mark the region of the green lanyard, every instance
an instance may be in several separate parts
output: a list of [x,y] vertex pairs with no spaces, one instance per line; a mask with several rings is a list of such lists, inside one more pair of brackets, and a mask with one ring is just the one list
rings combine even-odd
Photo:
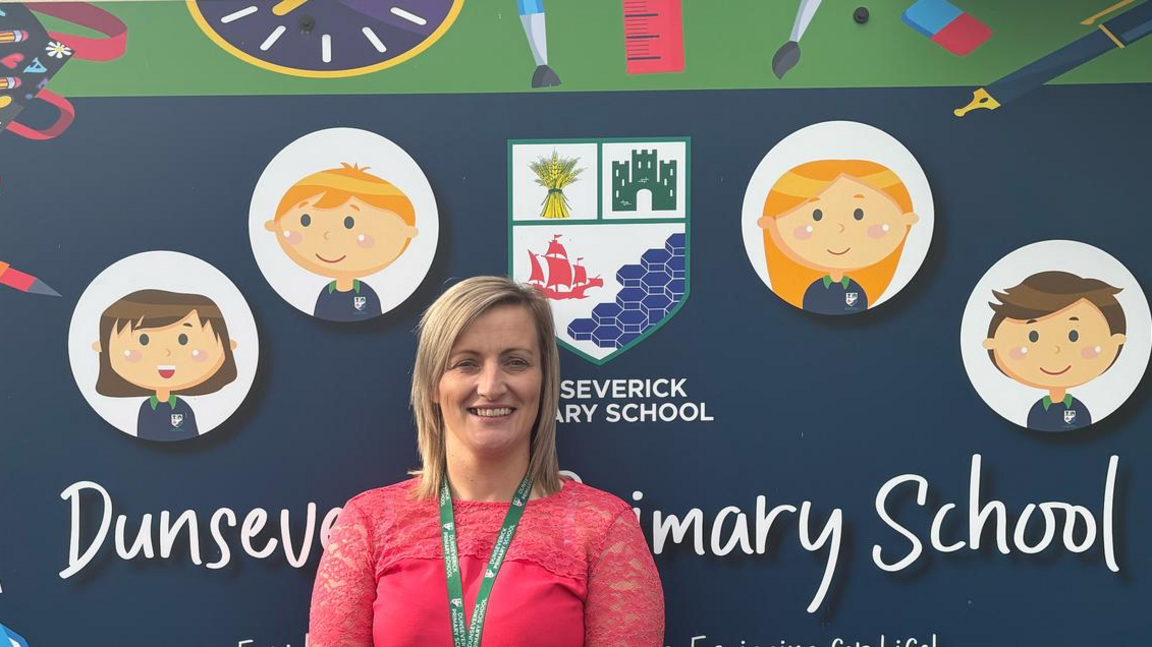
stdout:
[[526,474],[517,489],[493,548],[475,603],[470,628],[467,624],[463,606],[464,598],[457,549],[456,533],[450,489],[446,478],[441,484],[439,504],[444,563],[447,581],[450,620],[454,647],[480,647],[485,613],[494,582],[506,555],[532,489],[531,475]]

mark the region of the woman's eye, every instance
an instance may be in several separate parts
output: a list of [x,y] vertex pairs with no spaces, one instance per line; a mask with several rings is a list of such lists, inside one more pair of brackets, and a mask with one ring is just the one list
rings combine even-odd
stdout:
[[141,346],[147,346],[150,340],[149,336],[146,334],[141,334],[138,340]]
[[1076,342],[1079,338],[1079,336],[1078,331],[1074,330],[1073,330],[1069,332],[1068,337],[1071,342]]
[[187,345],[187,344],[189,340],[186,334],[180,334],[178,337],[178,343],[182,346]]
[[529,363],[525,360],[517,358],[509,361],[509,364],[514,367],[521,368],[529,366]]
[[303,214],[300,218],[300,224],[304,227],[308,227],[311,223],[311,218],[309,214]]
[[355,225],[355,218],[349,216],[344,219],[344,225],[346,229],[352,229]]
[[856,208],[853,214],[854,219],[858,221],[862,220],[864,217],[864,212],[861,208]]
[[822,219],[823,215],[822,211],[819,209],[815,209],[812,214],[812,217],[814,221],[819,221]]
[[1034,330],[1029,333],[1028,337],[1030,341],[1034,343],[1038,341],[1039,339],[1039,335],[1037,331]]

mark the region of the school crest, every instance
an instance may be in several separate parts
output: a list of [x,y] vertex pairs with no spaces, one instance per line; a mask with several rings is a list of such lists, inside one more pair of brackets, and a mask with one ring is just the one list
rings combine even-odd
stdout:
[[1063,411],[1063,416],[1065,424],[1072,424],[1076,418],[1077,413],[1076,410],[1070,410],[1072,409]]
[[354,308],[358,311],[363,310],[367,302],[367,298],[362,296],[356,296],[353,298],[353,302]]
[[170,418],[172,427],[180,427],[184,420],[184,414],[171,414]]
[[558,343],[591,362],[601,365],[636,345],[663,326],[679,309],[687,298],[689,281],[689,221],[690,141],[686,138],[657,139],[517,140],[509,141],[509,273],[518,282],[534,285],[551,301]]
[[854,306],[858,300],[858,292],[849,292],[845,294],[845,302],[848,307]]

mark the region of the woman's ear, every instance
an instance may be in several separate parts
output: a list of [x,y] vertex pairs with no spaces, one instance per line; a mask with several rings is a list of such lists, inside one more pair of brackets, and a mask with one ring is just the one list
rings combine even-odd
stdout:
[[906,226],[911,226],[917,224],[920,219],[916,213],[910,212],[904,214]]
[[238,345],[236,341],[234,340],[230,340],[230,346],[233,351],[236,350],[236,349]]
[[101,342],[97,341],[92,343],[91,347],[95,352],[100,353],[102,352],[102,347]]
[[982,341],[982,347],[987,350],[993,350],[995,347],[995,343],[994,339],[987,338]]

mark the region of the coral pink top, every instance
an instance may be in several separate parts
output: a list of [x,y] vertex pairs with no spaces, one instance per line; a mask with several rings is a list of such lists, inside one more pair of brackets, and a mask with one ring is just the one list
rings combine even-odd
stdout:
[[[658,647],[663,644],[664,610],[659,575],[630,505],[612,495],[567,479],[558,493],[529,501],[497,579],[486,612],[482,644],[486,647]],[[311,607],[309,643],[312,647],[452,647],[437,501],[410,498],[415,479],[362,493],[349,501],[334,526],[316,578]],[[486,563],[510,503],[457,501],[453,502],[466,613],[469,622]]]

